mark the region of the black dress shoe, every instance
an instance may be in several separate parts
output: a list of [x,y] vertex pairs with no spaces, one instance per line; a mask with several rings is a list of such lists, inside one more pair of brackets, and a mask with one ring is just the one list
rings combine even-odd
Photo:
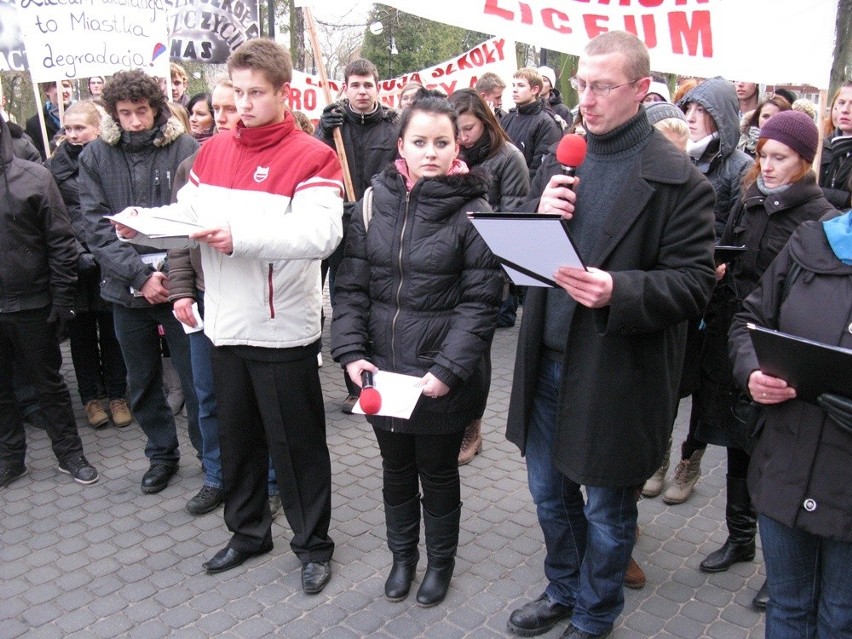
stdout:
[[308,562],[303,564],[301,573],[302,589],[307,594],[318,594],[323,590],[330,580],[331,576],[331,566],[329,561],[324,562]]
[[758,610],[765,611],[770,598],[768,588],[768,584],[765,579],[762,585],[752,601],[752,606]]
[[224,492],[222,489],[207,485],[204,485],[199,492],[193,498],[189,500],[186,506],[186,510],[191,514],[196,515],[202,515],[213,511],[222,503]]
[[227,546],[215,554],[211,560],[202,564],[208,574],[217,574],[234,568],[242,564],[249,558],[268,552],[272,549],[272,544],[267,545],[258,550],[250,552],[237,550]]
[[170,479],[178,471],[178,464],[166,464],[152,463],[147,471],[143,476],[141,483],[141,489],[143,493],[149,494],[158,493],[167,487]]
[[611,630],[604,633],[598,634],[591,633],[581,630],[572,624],[569,625],[565,632],[561,635],[560,639],[604,639],[611,634]]
[[571,616],[572,608],[553,601],[544,592],[539,598],[522,606],[511,613],[507,626],[509,630],[518,635],[526,637],[534,636],[545,633],[554,627],[558,622]]

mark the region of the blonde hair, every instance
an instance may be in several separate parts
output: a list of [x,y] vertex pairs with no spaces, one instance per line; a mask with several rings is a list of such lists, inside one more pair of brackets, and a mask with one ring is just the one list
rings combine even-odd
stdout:
[[179,120],[184,129],[184,133],[190,133],[190,125],[187,110],[179,104],[169,101],[167,105],[173,117]]
[[689,139],[689,129],[687,123],[683,120],[679,118],[665,118],[656,122],[653,126],[663,133],[673,144],[685,152],[687,147],[687,143]]
[[513,78],[518,78],[525,79],[532,89],[536,87],[539,89],[539,94],[543,88],[543,79],[538,70],[530,67],[525,67],[520,69],[513,74]]
[[186,82],[188,81],[188,75],[185,69],[180,65],[171,61],[170,66],[170,75],[173,82],[175,78],[179,78]]

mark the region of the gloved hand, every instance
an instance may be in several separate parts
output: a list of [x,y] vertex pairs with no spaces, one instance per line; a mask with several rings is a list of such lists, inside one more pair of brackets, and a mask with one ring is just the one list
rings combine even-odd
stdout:
[[344,113],[342,108],[338,103],[333,103],[326,106],[323,110],[320,120],[320,125],[324,131],[329,133],[335,128],[342,126],[344,119]]
[[78,254],[77,263],[77,271],[81,274],[91,271],[97,268],[97,263],[92,253],[88,252],[83,252]]
[[53,305],[47,319],[48,323],[55,323],[58,338],[61,343],[68,335],[68,325],[75,317],[75,311],[70,307],[57,305]]

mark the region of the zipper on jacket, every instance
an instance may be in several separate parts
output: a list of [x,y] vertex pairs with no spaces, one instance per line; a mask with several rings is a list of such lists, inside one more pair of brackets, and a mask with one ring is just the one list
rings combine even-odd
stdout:
[[273,264],[269,262],[268,267],[268,277],[267,281],[268,293],[268,300],[270,316],[271,320],[275,318],[274,296],[273,275]]
[[[397,369],[396,352],[396,327],[401,308],[400,307],[400,295],[404,280],[402,265],[403,253],[403,243],[408,219],[410,192],[406,191],[404,216],[403,217],[403,222],[400,234],[400,244],[398,258],[398,266],[400,277],[400,281],[396,293],[396,308],[392,323],[391,341],[392,359],[394,369]],[[393,423],[391,427],[391,432],[395,431]]]

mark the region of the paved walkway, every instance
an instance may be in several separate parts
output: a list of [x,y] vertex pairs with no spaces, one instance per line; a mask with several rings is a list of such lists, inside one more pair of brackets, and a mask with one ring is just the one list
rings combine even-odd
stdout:
[[[326,352],[322,371],[334,481],[331,535],[336,543],[333,580],[321,595],[310,597],[300,592],[300,563],[289,550],[287,520],[280,514],[273,530],[275,550],[223,575],[207,576],[200,565],[229,540],[221,509],[197,518],[185,512],[185,503],[201,487],[202,475],[180,421],[184,459],[179,473],[163,493],[143,496],[138,486],[146,465],[143,434],[136,423],[125,429],[90,430],[78,405],[78,418],[87,456],[102,474],[99,483],[83,487],[59,473],[45,433],[28,428],[28,475],[0,492],[0,637],[97,637],[176,637],[401,638],[511,637],[505,626],[510,611],[543,591],[543,545],[527,486],[524,461],[503,434],[518,329],[504,329],[497,332],[493,348],[494,378],[484,426],[484,451],[462,470],[463,519],[455,578],[445,603],[429,610],[416,607],[413,594],[401,604],[386,601],[382,585],[391,560],[386,548],[381,494],[380,459],[372,432],[360,416],[345,416],[337,408],[344,395],[341,373]],[[689,503],[667,508],[659,498],[639,503],[641,534],[634,555],[649,577],[644,590],[626,592],[626,608],[612,637],[763,638],[763,619],[749,605],[764,576],[761,557],[711,577],[698,571],[699,560],[726,540],[723,450],[711,447],[704,458],[704,475]],[[674,441],[682,440],[690,405],[682,404]],[[74,387],[70,358],[66,357],[65,376]],[[565,623],[544,636],[559,637]],[[426,563],[422,559],[416,586]]]

